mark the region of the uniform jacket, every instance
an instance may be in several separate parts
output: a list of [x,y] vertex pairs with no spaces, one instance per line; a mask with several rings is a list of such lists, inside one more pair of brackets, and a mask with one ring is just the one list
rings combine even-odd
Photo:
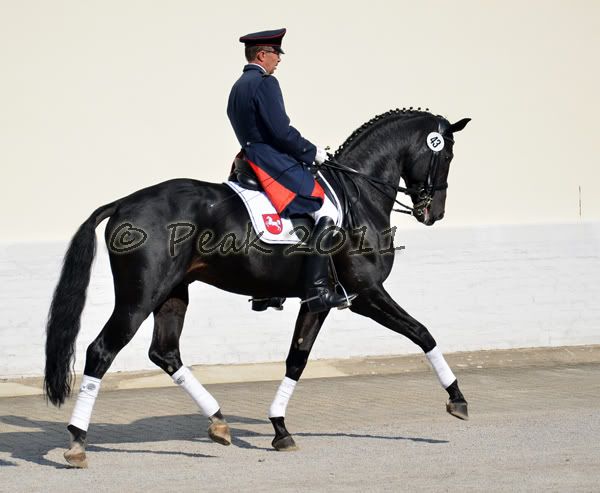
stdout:
[[290,120],[286,113],[279,83],[274,76],[266,74],[259,65],[249,64],[243,68],[243,73],[231,89],[228,102],[227,114],[246,158],[256,173],[267,195],[275,207],[278,213],[285,217],[313,212],[321,207],[323,200],[323,191],[306,165],[314,161],[317,147],[306,139],[290,124]]

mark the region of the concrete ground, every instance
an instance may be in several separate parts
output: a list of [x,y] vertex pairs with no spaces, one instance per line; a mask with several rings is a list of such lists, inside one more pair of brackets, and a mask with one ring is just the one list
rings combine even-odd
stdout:
[[47,406],[40,396],[0,397],[0,491],[147,491],[521,491],[600,491],[600,362],[589,356],[597,353],[597,348],[567,348],[572,355],[581,349],[584,359],[550,353],[546,361],[533,355],[500,365],[490,354],[469,355],[474,364],[454,363],[453,367],[470,405],[470,421],[459,421],[444,412],[446,396],[433,375],[424,365],[408,369],[392,358],[365,365],[363,374],[302,380],[289,405],[286,421],[301,450],[282,454],[271,449],[272,430],[265,414],[279,382],[275,381],[207,385],[218,400],[233,430],[233,446],[224,447],[211,442],[206,435],[206,422],[187,395],[175,387],[101,391],[89,432],[89,470],[75,470],[67,467],[61,455],[67,442],[66,427],[74,401],[59,409]]

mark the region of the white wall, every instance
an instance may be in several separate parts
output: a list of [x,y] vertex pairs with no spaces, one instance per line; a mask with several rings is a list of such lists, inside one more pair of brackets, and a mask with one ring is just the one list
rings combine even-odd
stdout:
[[[600,296],[600,222],[564,225],[502,226],[440,229],[436,227],[397,231],[397,245],[407,246],[398,255],[386,288],[403,307],[428,327],[444,351],[540,346],[599,344]],[[191,301],[181,342],[183,358],[186,364],[240,363],[285,360],[298,306],[298,300],[288,300],[284,312],[252,313],[246,298],[223,292],[197,282],[190,289]],[[44,323],[51,295],[58,277],[61,258],[66,245],[61,243],[4,243],[0,248],[0,377],[38,375],[43,372]],[[348,311],[334,311],[327,320],[312,354],[313,358],[343,358],[352,356],[398,354],[419,351],[409,340]],[[82,370],[86,347],[97,334],[112,310],[112,286],[106,249],[99,234],[100,243],[77,347],[77,369]],[[149,318],[134,339],[118,356],[111,370],[136,370],[153,367],[146,355],[151,340],[152,322]]]
[[[178,176],[221,182],[238,147],[225,115],[226,97],[244,62],[238,36],[256,30],[287,26],[286,53],[277,72],[292,122],[315,143],[337,147],[354,129],[374,115],[399,106],[428,107],[454,121],[467,116],[474,119],[457,138],[445,219],[427,231],[403,217],[397,221],[405,233],[407,250],[401,254],[387,286],[406,309],[427,324],[446,350],[523,346],[598,343],[598,240],[600,209],[597,116],[600,112],[600,1],[571,1],[377,0],[282,2],[278,0],[213,2],[190,0],[19,1],[0,0],[0,301],[0,376],[40,374],[43,367],[44,320],[66,242],[94,208],[147,185]],[[199,285],[192,288],[192,302],[182,343],[186,364],[281,360],[287,351],[297,304],[291,301],[284,312],[253,316],[245,299]],[[404,339],[346,312],[332,314],[313,354],[318,358],[414,351]],[[80,369],[85,348],[109,316],[112,292],[106,255],[101,248],[95,267],[77,353]],[[118,358],[113,369],[137,369],[150,366],[145,357],[151,330],[148,323]],[[582,219],[579,215],[579,185],[582,189]],[[520,223],[530,226],[499,226]]]
[[600,1],[437,0],[355,0],[284,2],[278,0],[210,2],[193,0],[14,1],[0,0],[0,161],[3,189],[0,195],[0,238],[7,240],[66,240],[94,208],[148,185],[174,177],[190,177],[221,182],[238,147],[225,114],[227,95],[244,62],[238,36],[257,30],[287,26],[284,58],[277,72],[292,121],[310,140],[336,148],[355,128],[377,114],[400,106],[428,107],[454,121],[467,116],[474,120],[457,139],[451,175],[447,217],[441,227],[474,224],[579,221],[578,186],[582,186],[583,219],[600,220],[600,195],[593,191],[600,179],[597,134],[600,105]]

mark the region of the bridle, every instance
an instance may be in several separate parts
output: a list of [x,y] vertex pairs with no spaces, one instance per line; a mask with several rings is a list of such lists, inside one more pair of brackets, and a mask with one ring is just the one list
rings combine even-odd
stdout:
[[[447,180],[442,184],[436,184],[438,175],[442,147],[439,151],[434,150],[430,147],[430,159],[426,179],[420,187],[403,187],[389,183],[353,169],[340,163],[330,154],[328,158],[320,167],[340,171],[348,175],[357,176],[364,179],[368,182],[381,193],[385,195],[404,209],[393,208],[392,211],[418,216],[422,216],[426,208],[430,206],[436,191],[446,190],[448,186]],[[416,195],[417,200],[413,207],[411,207],[397,200],[396,195],[399,192],[409,195]],[[445,134],[438,125],[438,134],[442,136],[444,142],[454,143],[454,138]],[[394,191],[393,195],[375,185],[382,185]],[[360,196],[360,190],[357,186],[356,188]]]
[[[439,166],[441,158],[441,152],[442,148],[438,151],[431,150],[427,174],[425,182],[417,192],[417,202],[409,213],[416,216],[422,216],[426,208],[430,206],[433,200],[433,196],[436,191],[446,190],[449,187],[447,181],[441,184],[436,184],[438,176]],[[445,142],[455,143],[452,137],[446,135],[442,132],[439,132]]]

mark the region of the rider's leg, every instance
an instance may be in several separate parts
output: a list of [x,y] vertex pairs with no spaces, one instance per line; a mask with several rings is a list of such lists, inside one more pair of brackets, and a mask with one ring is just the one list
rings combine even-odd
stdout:
[[338,307],[347,307],[350,300],[355,297],[354,295],[346,296],[335,292],[329,285],[329,272],[328,268],[329,254],[321,252],[330,252],[336,246],[335,228],[339,213],[333,203],[326,196],[322,207],[311,215],[315,218],[315,226],[311,236],[310,245],[312,252],[305,260],[304,269],[305,297],[302,303],[307,303],[308,311],[315,313]]
[[[325,196],[323,206],[318,210],[310,214],[315,221],[315,226],[321,218],[329,218],[332,222],[327,224],[326,228],[338,225],[339,213],[336,207],[330,199]],[[277,310],[282,310],[286,298],[282,297],[272,297],[268,298],[252,298],[252,310],[257,311],[264,311],[271,307]],[[327,269],[327,256],[322,256],[322,263],[317,266],[311,265],[307,260],[305,269]],[[312,281],[306,281],[305,292],[312,285]],[[347,301],[344,297],[340,304],[345,304]],[[326,308],[315,310],[320,312],[326,309]],[[322,242],[320,248],[325,248]],[[338,306],[337,304],[331,307]],[[315,276],[313,274],[311,278]],[[313,237],[315,236],[313,232]]]

